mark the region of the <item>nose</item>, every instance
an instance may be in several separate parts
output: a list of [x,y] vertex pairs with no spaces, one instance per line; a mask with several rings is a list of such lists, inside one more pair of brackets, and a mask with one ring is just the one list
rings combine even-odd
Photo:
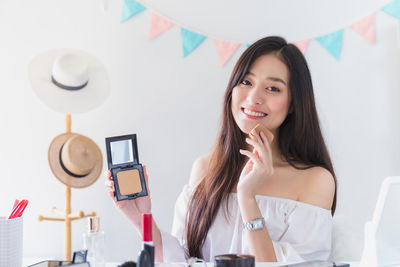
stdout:
[[265,100],[264,97],[263,90],[257,87],[253,87],[248,93],[247,97],[247,101],[251,104],[258,105],[263,104]]

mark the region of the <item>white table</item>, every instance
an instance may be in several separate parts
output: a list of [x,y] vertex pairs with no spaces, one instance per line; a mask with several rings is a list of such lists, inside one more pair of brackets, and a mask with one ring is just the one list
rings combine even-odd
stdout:
[[[28,266],[41,261],[47,260],[49,259],[33,258],[24,258],[23,261],[23,267]],[[156,267],[183,267],[186,266],[182,263],[156,263]],[[256,265],[258,267],[273,267],[282,265],[282,263],[257,262]],[[108,262],[107,264],[106,262],[106,267],[116,267],[121,264],[123,263],[121,262]],[[359,267],[359,262],[349,262],[351,267]],[[214,264],[212,262],[208,263],[207,262],[207,267],[213,267]],[[204,266],[204,264],[196,264],[196,267],[200,267]]]

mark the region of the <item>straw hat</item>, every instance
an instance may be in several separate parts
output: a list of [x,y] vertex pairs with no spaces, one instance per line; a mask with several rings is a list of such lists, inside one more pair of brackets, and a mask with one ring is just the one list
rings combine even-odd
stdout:
[[84,51],[76,49],[54,49],[45,52],[33,58],[28,67],[29,79],[32,87],[39,98],[52,109],[65,114],[80,113],[88,111],[102,104],[109,94],[110,88],[108,76],[106,70],[99,60],[92,55]]
[[76,133],[64,133],[54,138],[49,147],[48,156],[49,164],[52,171],[56,178],[66,185],[76,188],[81,188],[86,187],[92,184],[97,180],[101,173],[102,167],[102,154],[97,144],[87,137]]

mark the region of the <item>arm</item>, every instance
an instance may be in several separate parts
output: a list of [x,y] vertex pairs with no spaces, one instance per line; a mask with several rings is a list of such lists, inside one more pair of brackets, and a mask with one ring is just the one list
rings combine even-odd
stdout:
[[[273,169],[271,157],[272,154],[265,135],[261,134],[257,143],[249,139],[247,142],[254,147],[255,151],[241,151],[241,153],[249,157],[250,160],[246,163],[239,180],[238,187],[238,199],[243,221],[248,222],[262,217],[260,210],[255,199],[255,189],[273,174]],[[306,231],[305,219],[302,216],[297,222],[293,222],[294,226],[289,227],[288,231],[292,237],[301,236],[305,239],[301,241],[288,238],[283,242],[275,242],[271,240],[266,227],[260,230],[253,231],[249,230],[245,230],[250,250],[255,256],[257,261],[277,261],[278,257],[276,253],[279,253],[279,259],[285,258],[290,254],[289,258],[297,260],[301,259],[300,254],[310,248],[315,250],[314,243],[323,243],[324,239],[319,240],[317,236],[311,237],[304,236],[302,232]],[[300,191],[302,192],[299,198],[299,201],[307,203],[327,209],[331,208],[333,197],[335,190],[335,184],[332,176],[327,170],[318,167],[310,169],[313,171],[307,172],[307,179]],[[329,229],[328,225],[325,230],[323,226],[324,238],[329,236]],[[326,215],[330,212],[321,212]]]
[[152,231],[153,241],[155,253],[155,262],[162,262],[164,261],[163,252],[163,245],[161,232],[160,230],[156,224],[155,220],[153,219],[152,227]]
[[[172,230],[172,234],[160,230],[157,225],[154,219],[152,226],[153,241],[155,248],[155,261],[160,262],[166,261],[173,262],[178,262],[185,261],[185,252],[181,241],[184,239],[184,226],[187,206],[191,193],[191,189],[185,188],[178,198],[175,205],[175,210]],[[106,174],[106,186],[109,190],[109,194],[118,208],[132,223],[141,236],[141,213],[151,213],[150,191],[148,196],[136,199],[117,202],[114,193],[114,185],[111,176],[109,170]],[[207,155],[199,158],[193,163],[189,184],[189,188],[195,188],[204,176],[208,164],[209,156]],[[148,189],[148,178],[145,166],[144,165],[144,170],[146,181],[146,185]]]
[[[322,208],[321,210],[316,209],[312,209],[312,212],[303,206],[299,207],[286,219],[291,222],[280,241],[271,241],[268,232],[267,227],[257,231],[245,230],[250,251],[256,256],[257,261],[284,261],[288,260],[292,261],[315,260],[315,259],[326,260],[329,254],[331,241],[332,221],[330,210],[332,203],[335,188],[335,184],[332,175],[326,170],[319,167],[314,167],[307,174],[308,178],[300,194],[299,201]],[[239,205],[242,215],[243,222],[250,221],[256,218],[261,218],[262,216],[259,208],[254,197],[247,199],[243,196],[238,195]],[[270,255],[274,256],[273,259]]]
[[[106,172],[106,186],[109,190],[108,194],[113,200],[118,209],[124,214],[133,225],[141,237],[142,233],[142,227],[141,218],[143,213],[151,213],[151,205],[150,192],[148,184],[148,177],[147,173],[146,166],[143,166],[144,173],[145,177],[146,186],[148,190],[148,194],[147,196],[134,199],[119,201],[116,200],[114,189],[114,183],[111,176],[111,172],[109,171]],[[153,218],[152,230],[153,242],[155,249],[155,261],[159,262],[163,262],[163,254],[161,233]]]
[[[249,247],[252,254],[255,255],[256,262],[276,262],[277,260],[275,253],[273,244],[266,227],[262,228],[264,229],[254,231],[245,229]],[[242,219],[245,223],[253,220],[257,218],[261,218],[262,216],[254,196],[246,196],[238,193],[239,206],[241,211]]]
[[[246,137],[246,142],[254,147],[253,153],[246,150],[241,150],[240,153],[250,158],[244,167],[240,176],[237,188],[238,202],[243,222],[249,222],[255,219],[263,217],[255,199],[255,189],[262,183],[264,178],[273,175],[272,157],[272,153],[265,135],[261,131],[261,137],[254,131],[251,133],[256,137],[259,142],[256,142]],[[250,250],[257,262],[276,262],[277,260],[274,249],[273,243],[265,226],[263,229],[253,231],[251,230],[245,230]]]

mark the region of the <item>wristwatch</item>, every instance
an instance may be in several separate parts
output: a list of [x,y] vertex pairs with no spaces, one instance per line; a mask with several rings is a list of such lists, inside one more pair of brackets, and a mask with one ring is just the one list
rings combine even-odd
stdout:
[[264,228],[265,226],[265,221],[263,217],[262,218],[258,218],[253,220],[249,222],[244,222],[243,225],[243,229],[250,230],[259,230]]

